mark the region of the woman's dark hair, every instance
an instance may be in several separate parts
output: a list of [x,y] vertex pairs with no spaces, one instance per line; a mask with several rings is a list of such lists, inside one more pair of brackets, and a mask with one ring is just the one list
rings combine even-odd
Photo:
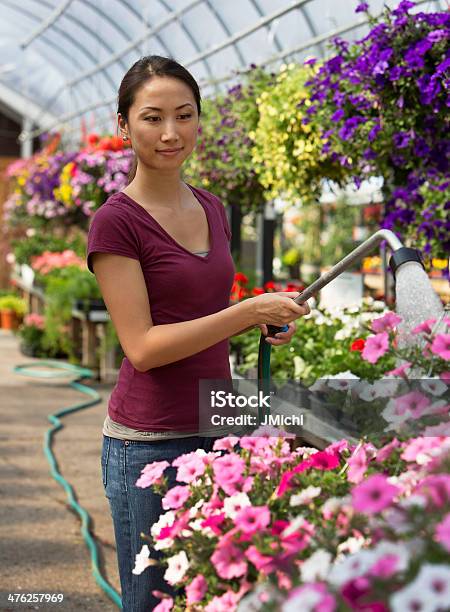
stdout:
[[[199,117],[201,113],[201,99],[200,90],[198,84],[189,71],[173,59],[156,55],[144,56],[134,63],[124,76],[120,85],[118,93],[118,104],[117,113],[120,113],[128,123],[129,110],[134,102],[138,90],[153,76],[166,76],[176,78],[187,84],[191,89],[195,99]],[[135,156],[128,178],[128,184],[132,181],[136,173],[137,165],[137,160]]]

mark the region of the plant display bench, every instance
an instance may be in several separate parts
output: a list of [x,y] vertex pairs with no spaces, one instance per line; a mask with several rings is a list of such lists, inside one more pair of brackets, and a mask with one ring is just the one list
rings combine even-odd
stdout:
[[[107,384],[115,382],[117,375],[115,364],[116,351],[114,347],[103,350],[98,350],[105,345],[106,335],[106,328],[110,318],[109,313],[105,310],[82,310],[74,308],[72,312],[71,328],[70,332],[75,345],[75,349],[82,366],[89,368],[97,372],[98,380]],[[28,305],[28,312],[33,313],[44,314],[46,298],[41,288],[27,284],[17,272],[12,273],[11,278],[15,281],[17,289]]]

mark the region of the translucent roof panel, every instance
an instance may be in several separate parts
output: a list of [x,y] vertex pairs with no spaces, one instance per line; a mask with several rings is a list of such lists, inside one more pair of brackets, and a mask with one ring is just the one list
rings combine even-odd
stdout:
[[[51,129],[62,129],[67,134],[79,132],[81,122],[90,129],[114,129],[117,92],[122,76],[141,55],[156,54],[173,57],[189,69],[201,85],[203,98],[223,89],[238,79],[235,72],[248,69],[252,63],[259,65],[270,64],[274,69],[284,60],[301,60],[310,55],[325,57],[327,53],[327,40],[337,34],[350,41],[362,36],[368,31],[365,14],[355,14],[356,0],[63,0],[0,0],[0,103],[9,107],[18,115],[31,121],[35,128],[34,133]],[[426,11],[447,10],[445,0],[417,0],[417,10]],[[371,13],[377,16],[385,5],[396,6],[398,0],[368,0]]]

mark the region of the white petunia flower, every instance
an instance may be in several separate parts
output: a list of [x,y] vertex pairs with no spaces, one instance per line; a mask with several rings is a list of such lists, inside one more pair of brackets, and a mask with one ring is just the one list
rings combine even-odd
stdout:
[[431,393],[432,395],[439,396],[447,390],[447,385],[443,381],[436,377],[426,380],[422,380],[420,383],[422,388],[427,392]]
[[150,554],[148,545],[143,545],[141,551],[135,557],[135,566],[132,570],[132,573],[136,575],[140,575],[146,568],[154,564],[155,562],[149,558]]
[[303,612],[315,612],[319,603],[323,596],[318,592],[311,588],[293,596],[284,603],[281,608],[281,612],[299,612],[300,609]]
[[373,555],[371,551],[365,550],[361,550],[356,553],[348,556],[342,559],[333,565],[328,576],[328,581],[337,586],[341,586],[349,580],[349,577],[356,578],[365,574],[369,570],[373,563]]
[[311,501],[321,493],[321,487],[315,487],[311,485],[299,493],[295,494],[290,497],[290,506],[297,506],[310,503]]
[[300,567],[301,578],[303,582],[314,582],[320,580],[325,580],[328,574],[331,563],[332,556],[329,552],[322,549],[319,549],[314,552]]
[[303,525],[305,522],[304,516],[298,515],[291,521],[289,525],[285,528],[281,534],[282,537],[286,537],[294,533],[300,529]]
[[388,377],[384,377],[384,378],[374,382],[373,386],[377,393],[378,397],[392,397],[396,392],[399,385],[399,381],[393,378]]
[[236,494],[232,495],[224,500],[224,512],[227,517],[234,519],[239,511],[244,507],[252,505],[248,496],[245,492],[241,492]]
[[450,601],[450,569],[449,565],[424,563],[421,567],[419,572],[413,584],[417,586],[429,602],[434,603],[436,609],[447,606]]
[[173,585],[179,582],[184,576],[190,564],[186,554],[183,550],[181,552],[167,559],[168,567],[164,575],[164,579],[170,584]]
[[427,594],[423,592],[422,588],[417,585],[415,581],[393,595],[390,600],[390,610],[393,612],[403,612],[411,610],[420,610],[420,612],[437,612],[437,609],[433,603],[427,599]]
[[338,545],[337,549],[338,557],[339,559],[343,558],[343,553],[355,554],[361,550],[366,542],[366,539],[362,537],[353,537],[353,536]]

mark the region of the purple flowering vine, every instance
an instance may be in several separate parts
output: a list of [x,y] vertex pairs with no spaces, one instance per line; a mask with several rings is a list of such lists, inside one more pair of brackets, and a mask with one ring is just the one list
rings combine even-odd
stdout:
[[338,159],[348,170],[348,178],[361,180],[374,175],[383,175],[385,200],[383,226],[394,230],[406,240],[434,257],[447,257],[450,253],[450,226],[449,222],[450,192],[447,178],[450,173],[449,77],[450,63],[450,14],[446,12],[410,12],[416,3],[404,0],[393,10],[387,8],[379,19],[370,16],[367,2],[359,3],[355,12],[367,12],[370,25],[369,34],[354,43],[345,44],[337,38],[333,42],[333,55],[316,70],[308,83],[311,102],[317,107],[313,119],[319,123],[324,141],[323,151],[333,160]]

